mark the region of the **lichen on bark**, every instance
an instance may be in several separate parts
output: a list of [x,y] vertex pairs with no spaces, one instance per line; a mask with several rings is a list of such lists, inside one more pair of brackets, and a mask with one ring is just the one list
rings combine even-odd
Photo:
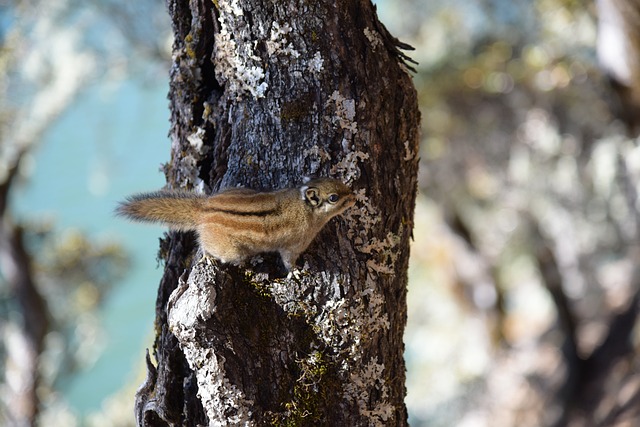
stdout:
[[184,426],[207,419],[210,425],[407,425],[402,336],[406,319],[406,276],[416,188],[419,113],[415,93],[397,42],[380,23],[369,0],[331,2],[228,0],[168,1],[174,24],[175,42],[170,95],[172,159],[165,169],[169,185],[208,192],[239,185],[265,190],[295,185],[308,175],[334,176],[346,182],[357,195],[357,205],[323,229],[289,274],[283,274],[279,257],[266,253],[239,266],[223,265],[214,260],[203,260],[191,234],[170,233],[165,242],[165,274],[158,293],[156,352],[158,380],[137,397],[142,404],[162,387],[182,385],[172,396],[183,401],[181,412],[160,400],[145,406],[153,416]]

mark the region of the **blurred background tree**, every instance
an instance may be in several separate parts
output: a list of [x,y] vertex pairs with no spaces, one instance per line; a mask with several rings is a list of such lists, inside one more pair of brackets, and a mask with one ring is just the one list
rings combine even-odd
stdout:
[[[421,64],[414,78],[419,91],[423,116],[422,166],[409,295],[409,325],[406,334],[409,420],[413,426],[628,426],[640,424],[640,380],[637,355],[638,261],[640,151],[637,140],[638,1],[528,0],[378,0],[379,14],[391,33],[417,48],[412,57]],[[81,422],[77,408],[60,409],[60,375],[73,372],[74,361],[61,355],[83,341],[82,334],[110,315],[93,313],[130,262],[112,243],[73,233],[25,212],[33,211],[15,195],[33,167],[34,144],[47,139],[47,131],[97,82],[144,81],[144,85],[123,85],[128,95],[160,80],[166,94],[168,25],[163,2],[61,1],[17,1],[0,6],[2,97],[0,124],[0,181],[7,195],[10,182],[13,196],[2,210],[3,245],[6,249],[7,233],[20,236],[28,253],[30,279],[46,303],[46,330],[35,333],[45,350],[38,364],[42,383],[39,392],[42,425],[73,425]],[[3,260],[0,314],[3,343],[0,424],[9,419],[10,382],[8,361],[18,346],[9,338],[27,330],[20,303]],[[108,206],[125,194],[155,187],[139,187],[148,171],[127,180],[117,194],[93,191],[107,201],[85,209],[100,229],[110,227]],[[160,137],[137,153],[141,162],[153,153],[168,159],[166,100],[154,98],[160,109]],[[130,410],[107,409],[103,413],[120,414],[117,422],[101,415],[99,406],[85,421],[93,425],[126,425],[134,419]],[[88,131],[66,134],[77,151],[98,135]],[[125,118],[105,108],[96,110],[117,130]],[[157,280],[136,279],[146,283],[138,298],[153,301]],[[144,141],[118,132],[131,150]],[[131,408],[134,385],[120,399]],[[144,243],[151,259],[157,243],[151,238]],[[101,180],[92,177],[89,187],[101,189]],[[59,177],[56,173],[46,185],[53,188]],[[150,110],[155,104],[143,102],[139,108]],[[105,398],[96,388],[84,391]],[[58,203],[69,199],[60,190]],[[95,376],[88,385],[106,381]],[[22,167],[11,172],[20,157]],[[101,348],[93,339],[87,347]],[[48,167],[46,158],[36,168]]]
[[[425,121],[420,184],[423,196],[422,215],[424,229],[416,231],[415,268],[408,301],[415,304],[407,340],[410,375],[417,384],[409,386],[410,407],[414,407],[414,425],[513,426],[637,425],[639,417],[640,382],[637,375],[638,241],[640,152],[635,135],[635,64],[639,5],[635,2],[594,2],[545,0],[541,1],[486,1],[440,4],[425,8],[407,42],[422,46],[417,58],[422,67],[417,77]],[[612,8],[620,20],[618,39],[606,39],[597,24],[603,7]],[[618,58],[629,67],[625,73],[613,74],[611,64],[597,62],[612,51],[619,52]]]
[[[104,228],[113,202],[90,205],[92,200],[109,197],[108,184],[100,163],[92,165],[95,155],[89,147],[108,142],[93,130],[83,139],[87,123],[96,122],[95,115],[104,114],[115,119],[107,122],[107,132],[117,135],[126,129],[121,116],[103,107],[79,113],[64,133],[63,156],[39,146],[50,140],[64,117],[74,106],[88,103],[99,86],[104,93],[106,85],[117,87],[134,74],[142,83],[165,82],[170,38],[164,4],[150,1],[130,3],[115,1],[78,2],[63,0],[48,2],[27,0],[0,4],[0,89],[2,102],[0,106],[0,364],[0,425],[76,425],[79,421],[76,411],[68,409],[66,398],[73,378],[95,362],[104,348],[105,334],[98,310],[108,298],[114,285],[122,280],[132,261],[114,238],[96,237],[96,229]],[[102,155],[111,154],[112,147],[103,146],[98,149]],[[97,218],[102,220],[91,231],[85,227]],[[40,178],[31,189],[27,184],[31,176]],[[87,177],[77,171],[92,168]],[[149,115],[159,109],[147,105]],[[98,383],[93,389],[100,393]]]

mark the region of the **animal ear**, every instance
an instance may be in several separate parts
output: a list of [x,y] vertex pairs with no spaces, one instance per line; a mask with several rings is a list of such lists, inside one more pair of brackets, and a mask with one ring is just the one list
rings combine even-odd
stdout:
[[313,206],[318,206],[321,202],[318,192],[317,188],[312,187],[305,189],[305,197],[308,202]]

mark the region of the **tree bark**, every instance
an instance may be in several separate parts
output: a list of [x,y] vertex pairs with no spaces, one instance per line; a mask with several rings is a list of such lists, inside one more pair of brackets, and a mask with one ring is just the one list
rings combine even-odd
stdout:
[[371,0],[262,2],[255,0],[168,0],[175,36],[170,88],[172,159],[165,169],[169,187],[209,192],[240,185],[263,190],[299,185],[304,176],[333,176],[349,184],[357,195],[357,205],[326,226],[299,260],[297,268],[287,276],[277,255],[265,254],[239,267],[202,261],[193,234],[171,233],[162,242],[161,257],[167,262],[157,297],[155,354],[157,368],[148,360],[149,376],[137,394],[136,410],[138,425],[329,425],[334,426],[407,425],[403,334],[406,321],[406,293],[408,258],[416,190],[419,115],[416,95],[400,48],[408,48],[392,37],[378,20]]

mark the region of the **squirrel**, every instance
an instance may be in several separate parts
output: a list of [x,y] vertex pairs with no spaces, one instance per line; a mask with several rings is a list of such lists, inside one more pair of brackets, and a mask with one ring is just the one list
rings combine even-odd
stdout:
[[237,264],[255,255],[265,252],[278,252],[287,270],[291,270],[298,258],[328,221],[355,204],[355,196],[349,188],[339,180],[328,178],[317,178],[297,187],[268,192],[260,192],[245,188],[228,189],[209,196],[181,191],[166,190],[134,195],[119,204],[116,213],[132,220],[165,224],[176,231],[196,231],[200,245],[205,252],[225,263]]

